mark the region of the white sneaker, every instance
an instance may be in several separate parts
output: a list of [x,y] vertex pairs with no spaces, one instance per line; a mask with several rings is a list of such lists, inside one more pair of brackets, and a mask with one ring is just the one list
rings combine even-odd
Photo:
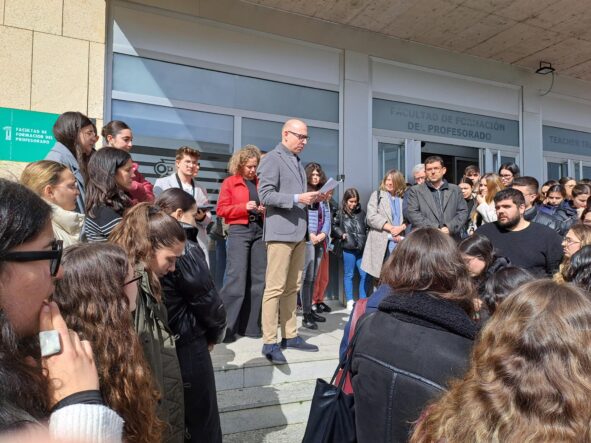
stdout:
[[346,306],[348,312],[351,313],[353,309],[355,302],[354,300],[348,300]]

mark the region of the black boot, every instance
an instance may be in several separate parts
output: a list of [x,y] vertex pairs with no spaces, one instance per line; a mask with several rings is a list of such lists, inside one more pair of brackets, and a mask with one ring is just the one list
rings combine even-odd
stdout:
[[314,330],[318,329],[318,326],[314,320],[311,313],[307,314],[304,313],[303,316],[302,324],[305,328],[309,329]]
[[326,320],[326,318],[318,314],[313,311],[312,310],[311,315],[312,319],[316,322],[325,322]]

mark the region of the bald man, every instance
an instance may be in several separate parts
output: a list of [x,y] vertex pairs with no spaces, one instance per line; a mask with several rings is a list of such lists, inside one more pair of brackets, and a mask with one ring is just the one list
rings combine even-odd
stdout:
[[[306,206],[326,198],[317,192],[307,192],[307,181],[305,172],[298,155],[303,151],[309,139],[307,125],[302,121],[293,119],[287,121],[282,128],[282,141],[262,159],[258,169],[259,185],[258,191],[261,202],[266,209],[263,238],[267,246],[266,285],[262,303],[263,355],[274,364],[283,364],[287,362],[281,350],[287,348],[311,352],[318,351],[318,347],[307,343],[297,335],[296,313],[297,293],[301,285],[305,254],[307,230],[307,215]],[[277,344],[277,331],[279,320],[281,329],[281,344]]]

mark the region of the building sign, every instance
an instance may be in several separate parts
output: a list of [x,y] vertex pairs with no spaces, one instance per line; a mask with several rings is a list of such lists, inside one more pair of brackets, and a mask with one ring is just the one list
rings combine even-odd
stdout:
[[448,138],[510,146],[519,146],[519,125],[518,121],[431,107],[379,99],[373,99],[373,128],[438,136]]
[[0,108],[0,128],[1,132],[0,141],[0,160],[22,161],[24,162],[42,160],[53,146],[55,142],[52,131],[53,126],[59,115],[46,113],[6,108]]
[[591,133],[549,126],[544,125],[542,130],[543,138],[543,150],[569,154],[582,155],[591,156]]

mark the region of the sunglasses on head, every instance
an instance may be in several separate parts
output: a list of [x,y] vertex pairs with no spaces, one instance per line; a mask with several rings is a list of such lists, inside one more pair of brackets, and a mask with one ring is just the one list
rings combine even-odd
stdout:
[[54,240],[52,244],[52,249],[44,251],[19,251],[9,252],[0,257],[0,261],[25,262],[44,260],[49,260],[50,269],[50,273],[52,277],[56,276],[60,265],[63,249],[63,240]]

